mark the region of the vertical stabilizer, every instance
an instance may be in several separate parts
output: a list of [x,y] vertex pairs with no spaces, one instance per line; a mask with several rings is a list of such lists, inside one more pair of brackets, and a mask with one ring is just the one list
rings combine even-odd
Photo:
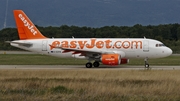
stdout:
[[36,27],[27,16],[22,10],[14,10],[14,16],[16,23],[17,28],[19,36],[19,37],[21,40],[32,39],[42,39],[46,38],[46,37],[42,35],[38,29]]

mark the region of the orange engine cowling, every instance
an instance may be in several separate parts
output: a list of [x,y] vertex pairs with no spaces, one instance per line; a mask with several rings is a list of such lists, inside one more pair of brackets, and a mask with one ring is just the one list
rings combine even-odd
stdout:
[[119,54],[104,54],[101,56],[101,60],[103,64],[108,65],[115,65],[124,64],[128,63],[128,59],[123,58],[121,59]]

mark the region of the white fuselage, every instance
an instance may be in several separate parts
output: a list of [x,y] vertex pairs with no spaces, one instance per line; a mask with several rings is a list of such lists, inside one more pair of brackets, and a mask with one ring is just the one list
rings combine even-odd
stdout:
[[25,43],[31,43],[32,45],[28,47],[19,44],[11,43],[11,45],[16,47],[34,52],[38,52],[38,53],[50,55],[58,57],[72,57],[72,51],[67,52],[63,52],[63,50],[59,48],[54,48],[57,47],[64,47],[69,49],[73,49],[90,51],[90,53],[93,49],[93,51],[106,52],[123,52],[123,58],[159,58],[168,56],[172,54],[172,50],[169,48],[165,46],[159,41],[151,39],[139,38],[96,38],[98,39],[93,38],[89,39],[90,38],[57,38],[58,39],[54,38],[50,39],[38,39],[20,40],[16,40],[12,42]]
[[[151,39],[141,38],[87,38],[53,38],[51,39],[47,38],[43,35],[41,33],[35,26],[32,22],[22,10],[14,10],[14,16],[16,23],[20,40],[10,41],[10,44],[13,46],[30,51],[37,52],[41,54],[44,54],[59,57],[71,57],[83,59],[87,59],[89,61],[85,64],[87,68],[91,68],[92,66],[97,67],[99,67],[99,62],[106,65],[114,65],[125,64],[129,62],[129,58],[144,58],[145,62],[145,67],[149,67],[148,61],[147,63],[148,58],[159,58],[168,56],[172,54],[172,50],[159,41]],[[95,61],[92,63],[90,62]]]

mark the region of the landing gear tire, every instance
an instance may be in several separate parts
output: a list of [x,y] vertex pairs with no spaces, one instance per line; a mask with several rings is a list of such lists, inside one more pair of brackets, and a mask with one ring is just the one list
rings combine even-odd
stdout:
[[149,64],[145,64],[145,68],[149,68]]
[[87,64],[86,62],[86,68],[92,68],[92,63],[88,62]]
[[99,65],[99,62],[95,61],[93,64],[94,67],[99,67],[100,63]]
[[145,63],[145,68],[149,69],[148,58],[146,58],[144,59]]

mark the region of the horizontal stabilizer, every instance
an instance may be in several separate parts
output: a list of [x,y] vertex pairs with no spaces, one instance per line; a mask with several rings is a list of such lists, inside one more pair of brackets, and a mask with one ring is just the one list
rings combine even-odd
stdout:
[[17,44],[21,46],[29,47],[33,45],[33,44],[28,42],[24,42],[12,41],[4,41],[7,43],[13,44]]

